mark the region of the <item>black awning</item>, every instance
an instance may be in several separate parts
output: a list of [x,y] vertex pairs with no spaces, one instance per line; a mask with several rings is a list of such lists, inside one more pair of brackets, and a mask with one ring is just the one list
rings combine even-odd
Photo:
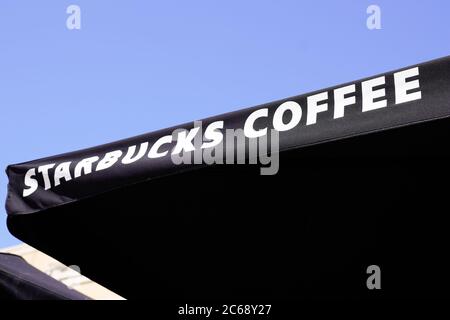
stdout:
[[[442,186],[449,178],[450,56],[381,75],[172,128],[84,150],[10,166],[6,169],[9,177],[7,208],[9,229],[15,236],[66,264],[78,264],[87,276],[127,298],[218,298],[369,297],[374,293],[365,287],[366,267],[375,263],[387,272],[385,294],[391,297],[430,295],[448,295],[443,284],[448,264],[444,258],[448,238],[444,208],[447,192]],[[252,161],[252,143],[257,146],[257,161]],[[245,137],[234,139],[231,133]]]
[[89,300],[89,298],[76,291],[69,288],[60,282],[30,265],[21,257],[12,254],[0,253],[0,299],[17,300],[15,299],[26,300]]

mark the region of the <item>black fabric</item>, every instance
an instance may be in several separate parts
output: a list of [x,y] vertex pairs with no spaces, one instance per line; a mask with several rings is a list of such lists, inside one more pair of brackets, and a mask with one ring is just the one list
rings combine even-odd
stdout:
[[[231,299],[236,298],[367,298],[380,296],[393,298],[448,297],[449,280],[446,275],[450,266],[447,257],[449,240],[447,210],[449,148],[444,148],[450,133],[450,122],[445,120],[315,146],[283,154],[279,173],[274,176],[259,176],[257,167],[241,166],[214,166],[140,184],[34,214],[8,216],[8,225],[13,234],[68,264],[80,265],[85,274],[127,298]],[[379,293],[366,289],[366,267],[373,264],[380,265],[382,272],[382,289]]]
[[[282,151],[309,145],[406,125],[450,116],[450,109],[448,103],[450,99],[450,57],[440,59],[418,65],[420,76],[411,78],[420,81],[421,99],[396,105],[395,87],[393,75],[399,71],[384,74],[385,78],[385,96],[387,107],[362,113],[362,82],[379,76],[372,77],[350,83],[355,85],[355,103],[345,108],[345,117],[334,119],[333,108],[334,104],[333,90],[348,85],[346,84],[326,89],[207,119],[203,121],[203,128],[214,121],[224,121],[224,129],[241,129],[251,113],[262,108],[268,108],[269,116],[258,119],[255,123],[257,129],[265,128],[272,129],[275,110],[284,102],[291,101],[301,104],[303,115],[299,124],[290,130],[279,133],[279,149]],[[118,188],[126,187],[132,184],[190,169],[192,165],[174,165],[170,156],[152,159],[146,156],[131,164],[124,165],[119,161],[110,168],[74,178],[74,168],[80,160],[95,156],[102,158],[108,152],[119,150],[125,155],[129,146],[137,146],[147,141],[151,146],[162,136],[171,135],[174,130],[182,128],[188,130],[193,129],[193,122],[178,126],[92,148],[37,160],[8,166],[7,171],[9,179],[6,207],[8,214],[26,214],[76,201]],[[44,165],[52,164],[56,165],[49,171],[51,181],[57,165],[69,161],[72,180],[62,183],[47,190],[43,188],[43,176],[36,173],[39,184],[37,191],[27,197],[23,196],[25,175],[28,170]],[[317,124],[306,125],[308,107],[307,98],[315,93],[328,92],[328,111],[317,114]],[[164,151],[173,149],[175,141],[168,146],[161,147]]]
[[0,300],[86,300],[90,299],[74,290],[70,289],[63,284],[28,264],[22,257],[10,254],[0,253]]
[[[67,264],[78,264],[87,276],[127,298],[227,300],[240,298],[257,299],[370,298],[443,298],[449,296],[447,271],[450,266],[446,255],[449,241],[447,208],[450,119],[450,59],[446,58],[420,65],[421,100],[360,114],[360,101],[346,110],[350,113],[341,122],[324,112],[320,123],[310,127],[302,126],[281,134],[280,171],[274,176],[261,176],[258,165],[218,165],[178,167],[161,159],[156,166],[120,167],[86,176],[86,180],[70,181],[54,189],[51,196],[39,198],[46,190],[42,190],[26,200],[19,199],[24,170],[40,163],[79,158],[159,136],[161,132],[106,146],[9,167],[8,227],[15,236]],[[379,265],[382,272],[382,290],[367,290],[367,266]],[[223,116],[234,125],[241,126],[249,110]],[[296,98],[303,105],[304,95]],[[55,193],[58,197],[47,202]]]

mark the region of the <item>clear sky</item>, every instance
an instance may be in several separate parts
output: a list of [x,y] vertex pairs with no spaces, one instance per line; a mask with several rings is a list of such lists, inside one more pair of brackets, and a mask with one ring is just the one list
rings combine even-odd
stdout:
[[[174,125],[330,86],[444,56],[450,55],[450,0],[413,1],[388,0],[241,1],[223,1],[75,0],[71,1],[37,0],[0,0],[0,167],[96,145]],[[68,30],[66,9],[73,3],[81,8],[81,30]],[[373,3],[381,8],[381,30],[368,30],[366,9]],[[2,207],[0,214],[0,248],[18,243],[5,228],[6,214]],[[5,174],[0,174],[0,198],[5,200],[7,181]]]

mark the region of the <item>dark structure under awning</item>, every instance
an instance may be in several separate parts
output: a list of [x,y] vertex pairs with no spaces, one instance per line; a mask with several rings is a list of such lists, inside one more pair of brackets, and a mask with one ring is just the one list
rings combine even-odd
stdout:
[[[276,175],[261,175],[260,164],[175,164],[170,154],[199,124],[191,123],[84,150],[10,166],[6,169],[10,180],[7,204],[9,230],[18,238],[68,265],[78,264],[86,276],[128,298],[206,299],[363,298],[448,297],[447,255],[449,240],[446,204],[449,178],[450,98],[450,56],[441,59],[347,84],[207,119],[202,122],[202,133],[216,125],[214,132],[222,132],[224,143],[231,140],[223,133],[228,129],[249,129],[244,132],[270,135],[275,127],[279,144],[268,142],[271,156],[279,155],[279,169]],[[366,285],[367,269],[371,265],[378,265],[382,272],[382,290],[369,290]],[[245,159],[249,160],[251,139],[247,136]],[[183,137],[174,138],[173,131],[181,128],[186,130]]]
[[12,254],[0,253],[0,300],[63,300],[90,300],[89,298],[78,292],[69,288],[60,282],[30,265],[21,257]]

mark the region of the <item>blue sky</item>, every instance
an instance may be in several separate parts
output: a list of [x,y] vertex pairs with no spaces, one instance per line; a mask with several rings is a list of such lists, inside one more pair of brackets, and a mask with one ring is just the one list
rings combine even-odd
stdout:
[[[25,161],[104,143],[174,125],[314,90],[443,56],[450,55],[450,0],[412,1],[351,0],[305,1],[166,1],[107,1],[1,0],[0,5],[0,166]],[[81,8],[81,30],[69,30],[66,26],[66,8],[73,3]],[[367,7],[376,3],[381,9],[381,30],[370,30],[366,27]],[[0,248],[19,243],[6,229],[6,213],[2,206],[0,214]],[[0,198],[5,200],[7,181],[5,174],[0,174]]]

